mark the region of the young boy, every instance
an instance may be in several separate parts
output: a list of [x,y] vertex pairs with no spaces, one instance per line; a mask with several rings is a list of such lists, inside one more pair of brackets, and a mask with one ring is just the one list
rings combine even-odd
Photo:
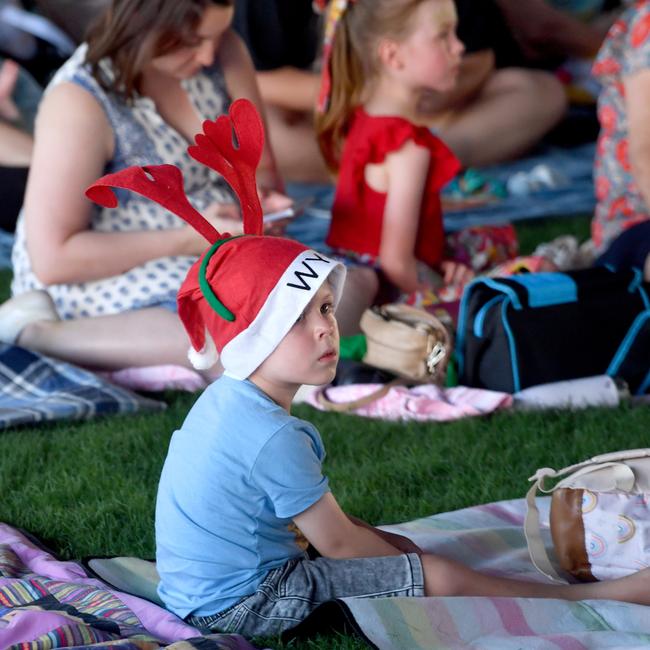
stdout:
[[[206,124],[187,153],[222,174],[240,198],[245,236],[221,235],[185,198],[181,171],[171,165],[133,167],[102,177],[85,192],[88,197],[109,208],[118,203],[112,188],[130,189],[154,200],[191,225],[212,244],[189,270],[178,294],[178,314],[191,340],[190,358],[197,368],[212,368],[218,352],[225,373],[205,390],[172,438],[160,480],[156,508],[157,567],[161,580],[158,593],[169,609],[198,627],[257,636],[275,635],[302,621],[318,604],[334,598],[445,595],[545,597],[570,599],[605,598],[650,604],[650,568],[614,581],[579,585],[547,585],[486,576],[448,559],[424,553],[407,538],[381,531],[345,514],[339,507],[321,470],[325,453],[319,433],[311,424],[290,416],[291,401],[301,384],[326,384],[335,377],[339,339],[334,312],[341,296],[346,271],[340,264],[292,240],[263,236],[262,212],[257,194],[255,170],[262,154],[263,125],[252,103],[241,99],[232,103],[228,115]],[[320,556],[311,560],[295,538],[295,523]]]
[[[486,576],[444,558],[423,554],[410,540],[378,530],[346,515],[339,507],[321,470],[325,453],[319,433],[312,425],[289,415],[292,399],[301,384],[325,384],[334,377],[338,354],[338,331],[334,314],[344,279],[344,269],[337,263],[292,241],[268,237],[239,237],[218,244],[192,268],[179,294],[179,312],[195,350],[211,349],[207,341],[214,339],[226,372],[205,390],[172,438],[159,485],[156,510],[157,564],[161,579],[159,594],[169,609],[198,627],[257,636],[275,635],[299,623],[322,601],[345,596],[375,597],[439,595],[478,595],[568,598],[609,598],[650,603],[648,570],[617,581],[580,585],[552,585],[528,583]],[[294,522],[321,556],[311,560],[298,543],[291,526]]]
[[[224,321],[215,314],[200,289],[201,279],[189,276],[179,294],[179,313],[197,349],[205,348],[204,325],[219,347],[225,373],[200,396],[180,429],[174,433],[160,481],[156,511],[157,566],[161,577],[159,592],[168,608],[198,627],[234,630],[250,635],[273,635],[301,621],[317,604],[346,593],[370,596],[424,595],[422,568],[416,554],[403,555],[401,550],[418,551],[407,539],[371,528],[344,515],[331,494],[321,467],[325,454],[320,435],[312,425],[289,415],[292,399],[301,384],[326,384],[333,379],[338,359],[339,336],[334,311],[340,297],[345,271],[342,265],[286,239],[259,237],[230,241],[222,250],[239,248],[213,267],[209,284],[221,303],[237,306],[234,321]],[[333,558],[392,556],[374,559],[308,559],[291,528],[294,521],[323,555]],[[248,324],[242,332],[235,331],[238,321]]]

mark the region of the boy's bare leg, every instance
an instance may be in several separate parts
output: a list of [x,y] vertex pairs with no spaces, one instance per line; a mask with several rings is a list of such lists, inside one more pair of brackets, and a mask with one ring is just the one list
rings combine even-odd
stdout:
[[447,111],[439,117],[433,116],[427,118],[427,124],[436,129],[439,136],[456,154],[465,166],[480,166],[504,161],[522,155],[540,140],[560,119],[566,110],[567,100],[560,82],[547,72],[511,68],[496,70],[484,85],[479,95],[466,105]]
[[148,308],[114,315],[63,321],[45,321],[31,323],[23,329],[17,342],[22,346],[79,365],[106,370],[137,366],[173,364],[191,367],[187,356],[189,341],[177,314],[163,308]]
[[452,560],[433,555],[426,554],[421,556],[425,579],[425,593],[429,596],[478,596],[540,598],[552,598],[570,600],[599,599],[608,599],[650,605],[650,569],[645,569],[622,579],[584,584],[565,585],[529,582],[497,577],[478,572]]

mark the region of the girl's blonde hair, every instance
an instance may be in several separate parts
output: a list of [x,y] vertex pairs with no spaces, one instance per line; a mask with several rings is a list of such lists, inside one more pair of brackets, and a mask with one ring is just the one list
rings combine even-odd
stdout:
[[424,0],[350,0],[347,8],[338,23],[334,37],[329,65],[331,81],[331,90],[325,110],[316,114],[316,130],[320,149],[330,170],[334,172],[338,171],[342,148],[352,110],[361,103],[363,90],[378,72],[377,45],[381,38],[393,38],[399,41],[410,32],[413,12]]

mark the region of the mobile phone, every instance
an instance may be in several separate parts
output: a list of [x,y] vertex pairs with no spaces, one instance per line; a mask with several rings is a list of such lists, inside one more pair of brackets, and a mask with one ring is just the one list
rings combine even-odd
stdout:
[[279,220],[294,218],[302,214],[307,207],[313,203],[315,197],[306,197],[295,201],[286,208],[281,210],[264,214],[263,219],[264,223],[267,223]]

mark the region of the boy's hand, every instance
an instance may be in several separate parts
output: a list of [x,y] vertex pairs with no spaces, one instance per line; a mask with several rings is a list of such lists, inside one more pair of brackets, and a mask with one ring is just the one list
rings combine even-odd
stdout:
[[374,528],[374,531],[386,541],[402,553],[415,553],[419,555],[423,554],[422,549],[416,545],[413,541],[406,537],[395,533],[391,533],[380,529]]

